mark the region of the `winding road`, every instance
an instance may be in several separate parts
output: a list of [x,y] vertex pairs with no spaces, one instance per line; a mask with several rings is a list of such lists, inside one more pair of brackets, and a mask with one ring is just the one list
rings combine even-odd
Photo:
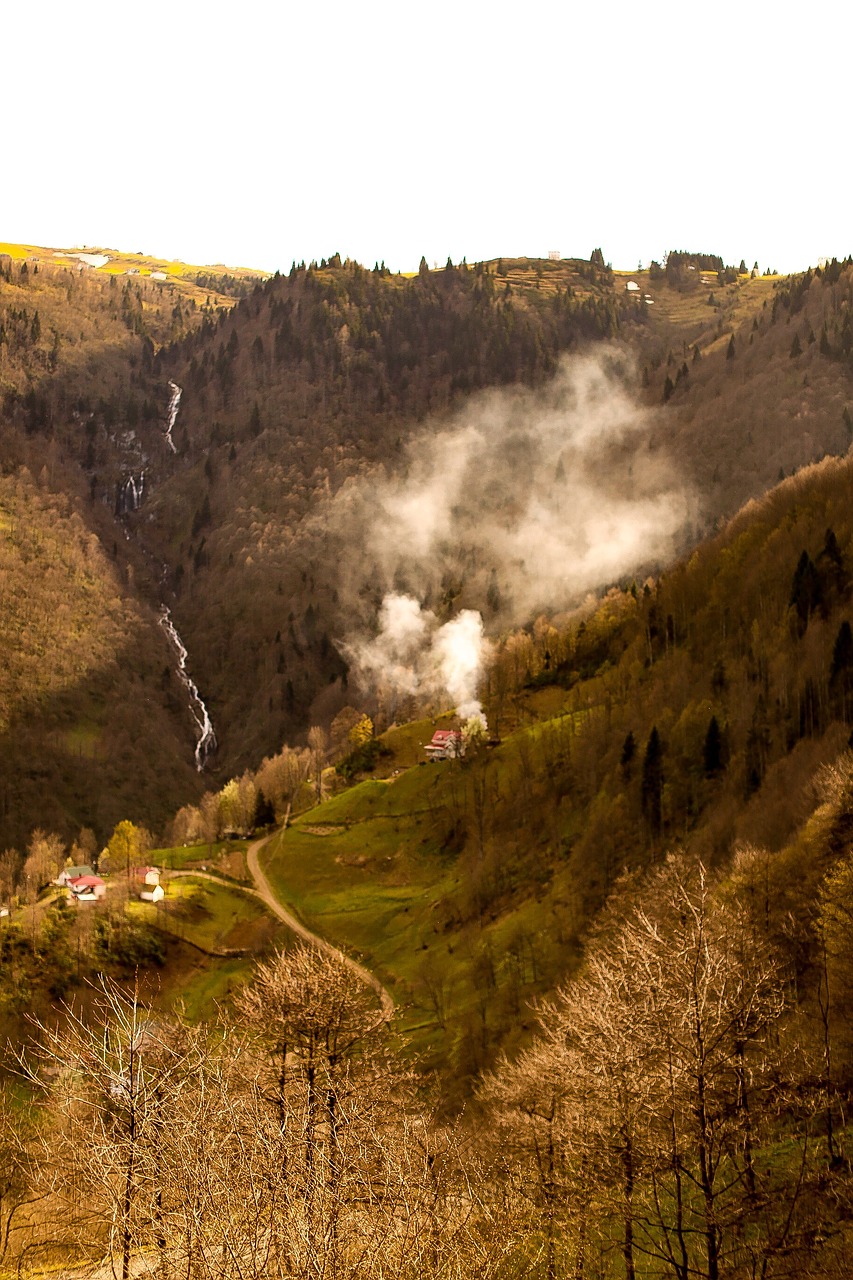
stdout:
[[257,894],[271,912],[301,938],[321,951],[347,966],[358,978],[375,991],[380,1001],[383,1019],[388,1020],[393,1016],[395,1005],[389,992],[367,968],[327,941],[312,932],[276,898],[259,862],[259,850],[272,837],[265,837],[251,842],[247,849],[247,863]]

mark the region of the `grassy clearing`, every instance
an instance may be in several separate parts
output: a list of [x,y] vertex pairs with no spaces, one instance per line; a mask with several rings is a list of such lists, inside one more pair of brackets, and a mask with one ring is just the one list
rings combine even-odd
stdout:
[[249,267],[228,267],[223,264],[188,264],[181,261],[165,260],[142,253],[133,253],[104,247],[80,246],[62,248],[0,242],[0,254],[7,255],[17,262],[32,258],[48,260],[56,258],[60,264],[67,263],[69,256],[82,252],[91,255],[104,255],[109,257],[109,263],[99,270],[106,274],[124,273],[132,269],[138,270],[140,274],[149,274],[154,270],[176,279],[184,278],[200,271],[212,271],[240,277],[256,278],[265,276],[264,272]]
[[214,953],[235,950],[258,953],[273,942],[281,930],[279,924],[253,894],[224,883],[192,876],[165,880],[166,897],[159,903],[132,901],[127,904],[130,914],[143,921],[207,951]]
[[185,974],[168,1003],[179,1006],[186,1017],[194,1023],[213,1016],[217,1006],[227,1006],[233,993],[250,979],[255,962],[252,957],[219,959],[215,964],[199,963]]
[[188,846],[171,847],[151,850],[147,856],[151,864],[169,870],[196,870],[213,872],[241,882],[250,883],[245,857],[247,841],[228,840]]
[[[761,310],[765,301],[772,299],[774,286],[779,277],[739,278],[735,284],[719,285],[714,274],[710,272],[707,285],[700,284],[691,291],[683,292],[641,277],[636,277],[642,288],[652,296],[655,302],[655,320],[681,328],[699,325],[710,328],[717,314],[723,314],[728,324],[736,327]],[[711,294],[715,300],[715,306],[708,305]]]
[[[451,782],[448,766],[426,766],[409,770],[391,781],[367,780],[309,812],[274,839],[265,852],[266,870],[276,895],[294,907],[310,928],[364,960],[391,988],[398,1003],[405,1006],[412,998],[423,955],[435,933],[435,910],[438,902],[457,884],[457,872],[442,853],[441,840],[446,823],[445,804]],[[406,1022],[424,1023],[425,1008],[410,1007]]]

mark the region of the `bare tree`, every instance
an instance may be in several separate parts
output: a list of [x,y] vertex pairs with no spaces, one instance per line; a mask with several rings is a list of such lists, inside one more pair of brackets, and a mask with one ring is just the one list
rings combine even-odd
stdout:
[[35,1156],[37,1145],[36,1129],[32,1113],[16,1104],[10,1089],[0,1084],[0,1262],[6,1257],[14,1234],[27,1229],[26,1211],[41,1199],[37,1186],[37,1174]]
[[584,1089],[577,1059],[565,1042],[556,1037],[543,1038],[514,1062],[504,1059],[493,1073],[486,1077],[480,1090],[480,1100],[487,1108],[491,1131],[497,1140],[499,1153],[498,1170],[511,1190],[510,1200],[521,1212],[520,1220],[513,1224],[516,1230],[540,1231],[544,1240],[544,1274],[550,1280],[566,1270],[561,1264],[561,1243],[571,1242],[578,1251],[584,1237],[585,1198],[583,1185],[586,1162],[579,1155],[578,1136],[583,1130]]
[[[68,1007],[63,1021],[55,1028],[36,1023],[41,1043],[35,1065],[27,1068],[33,1080],[49,1090],[53,1123],[41,1128],[43,1190],[66,1207],[57,1216],[82,1250],[105,1249],[112,1260],[117,1258],[121,1280],[129,1280],[132,1250],[153,1235],[165,1246],[161,1225],[164,1178],[161,1155],[165,1120],[177,1083],[192,1075],[193,1064],[180,1049],[175,1028],[153,1015],[141,1002],[136,988],[128,994],[108,979],[101,979],[99,1008],[93,1023]],[[86,1211],[81,1211],[81,1191],[85,1196]]]
[[631,887],[623,885],[615,907],[591,943],[584,971],[541,1011],[542,1032],[534,1049],[500,1071],[490,1097],[524,1122],[529,1164],[538,1172],[541,1205],[540,1228],[546,1242],[551,1237],[553,1144],[566,1171],[557,1196],[573,1204],[579,1253],[593,1221],[606,1241],[619,1226],[625,1280],[634,1280],[640,1259],[654,1259],[679,1280],[698,1275],[713,1280],[742,1265],[761,1275],[790,1242],[802,1175],[795,1169],[785,1184],[755,1157],[771,1123],[791,1058],[789,1044],[783,1049],[778,1032],[786,1005],[783,976],[773,950],[755,934],[749,914],[736,902],[714,894],[702,865],[674,859],[639,892],[633,888],[634,907],[624,910]]
[[318,803],[322,802],[322,777],[328,749],[328,736],[325,730],[319,726],[312,726],[308,733],[308,745],[311,753],[312,767],[315,778],[316,794]]

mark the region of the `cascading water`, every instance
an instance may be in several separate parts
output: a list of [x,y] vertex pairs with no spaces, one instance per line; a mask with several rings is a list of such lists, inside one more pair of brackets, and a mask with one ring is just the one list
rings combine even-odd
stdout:
[[117,488],[115,509],[116,515],[120,516],[139,509],[141,505],[144,491],[145,474],[143,470],[140,474],[138,483],[131,474],[124,482],[118,482]]
[[217,746],[216,736],[206,707],[199,694],[197,687],[186,671],[188,653],[171,619],[170,610],[164,604],[161,608],[160,622],[168,636],[177,657],[177,673],[190,698],[189,707],[199,734],[195,752],[196,767],[199,772],[203,770],[207,760]]
[[172,439],[171,434],[173,428],[177,417],[182,393],[182,389],[171,380],[168,384],[171,390],[171,395],[167,412],[166,427],[164,434],[169,448],[174,455],[178,452]]

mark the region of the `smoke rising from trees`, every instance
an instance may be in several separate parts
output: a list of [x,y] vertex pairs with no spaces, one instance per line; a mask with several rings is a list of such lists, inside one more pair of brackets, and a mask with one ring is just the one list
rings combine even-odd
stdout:
[[411,596],[390,594],[383,599],[379,613],[378,632],[373,639],[349,641],[343,649],[357,669],[361,678],[373,688],[393,695],[443,700],[450,696],[461,718],[482,717],[482,709],[476,695],[487,646],[484,638],[482,618],[478,611],[466,609],[442,626],[435,615]]
[[[436,623],[460,610],[478,610],[488,627],[523,623],[537,612],[576,606],[588,592],[672,556],[694,505],[668,460],[649,446],[654,412],[637,404],[627,388],[626,356],[613,346],[584,356],[564,358],[553,381],[538,389],[515,387],[478,396],[446,425],[430,424],[409,444],[404,465],[394,473],[344,485],[323,517],[340,540],[342,582],[352,589],[348,612],[367,639],[348,640],[345,649],[362,679],[373,685],[379,677],[403,694],[434,690],[443,668]],[[445,684],[446,691],[456,701],[466,701]]]

